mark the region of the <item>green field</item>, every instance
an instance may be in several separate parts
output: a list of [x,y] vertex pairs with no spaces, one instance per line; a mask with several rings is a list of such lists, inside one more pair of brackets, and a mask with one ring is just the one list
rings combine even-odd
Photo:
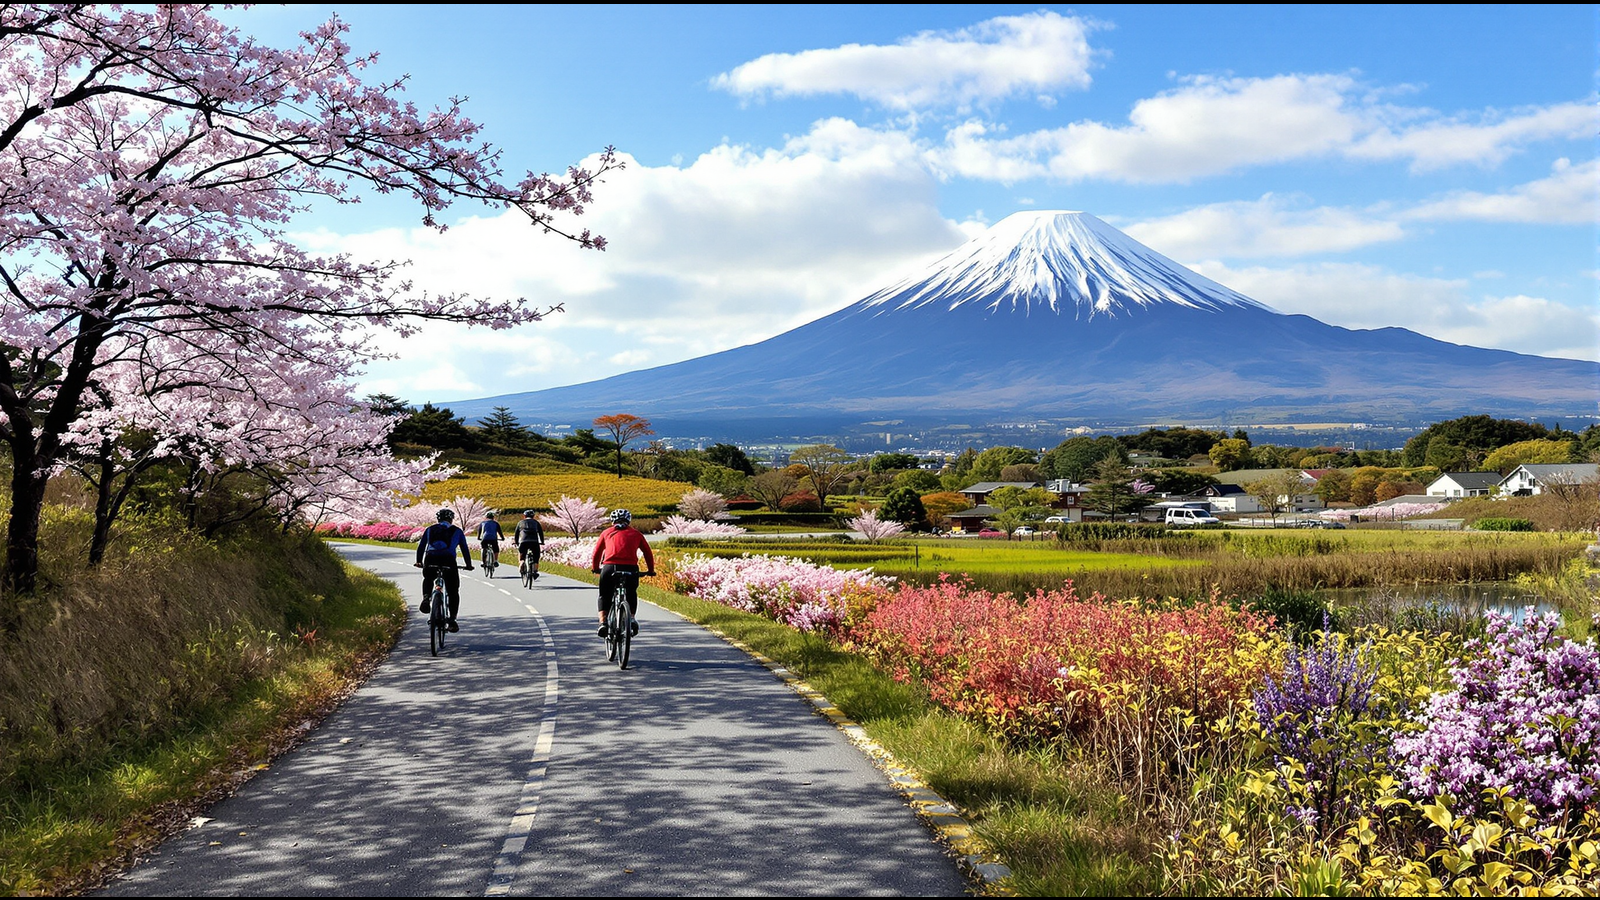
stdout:
[[870,543],[833,540],[764,538],[754,540],[672,541],[669,546],[684,552],[695,552],[718,557],[735,557],[745,554],[797,556],[819,564],[848,569],[870,567],[880,574],[901,575],[916,573],[1041,573],[1070,578],[1074,573],[1108,569],[1148,569],[1203,565],[1200,561],[1130,553],[1106,552],[1066,547],[1052,541],[1027,542],[980,539],[908,539]]
[[1216,590],[1227,596],[1253,598],[1269,592],[1354,588],[1376,589],[1421,584],[1461,584],[1505,581],[1523,575],[1553,577],[1582,552],[1587,540],[1580,535],[1552,533],[1483,533],[1353,529],[1335,532],[1281,529],[1155,532],[1156,536],[1072,542],[900,537],[873,544],[835,539],[758,538],[668,543],[675,551],[734,557],[744,553],[792,556],[837,568],[873,568],[876,572],[919,584],[937,580],[943,572],[968,575],[976,586],[999,591],[1027,592],[1056,588],[1069,577],[1081,589],[1119,598],[1154,597],[1201,598]]

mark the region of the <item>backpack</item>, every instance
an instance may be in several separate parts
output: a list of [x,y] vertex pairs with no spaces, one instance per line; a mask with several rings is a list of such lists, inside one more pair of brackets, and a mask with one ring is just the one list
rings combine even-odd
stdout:
[[438,523],[428,528],[424,534],[425,545],[424,558],[425,565],[438,566],[454,566],[454,555],[455,543],[454,539],[455,526],[447,523]]

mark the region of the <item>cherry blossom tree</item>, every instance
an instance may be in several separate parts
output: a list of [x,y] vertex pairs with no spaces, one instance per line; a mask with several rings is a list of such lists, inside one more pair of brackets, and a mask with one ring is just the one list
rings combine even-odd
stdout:
[[693,520],[708,521],[726,517],[727,501],[721,495],[711,491],[697,488],[683,494],[679,501],[678,508],[683,517]]
[[858,515],[847,520],[848,525],[854,530],[861,533],[868,541],[873,543],[900,533],[905,530],[905,526],[899,522],[878,518],[878,511],[869,509],[863,511]]
[[600,530],[608,521],[607,509],[595,502],[592,497],[585,500],[581,500],[564,495],[550,504],[551,512],[537,516],[541,523],[554,529],[570,532],[575,540],[580,538],[583,532]]
[[0,267],[0,434],[14,460],[3,585],[13,591],[30,591],[36,581],[38,530],[46,482],[68,453],[68,436],[120,363],[156,370],[174,342],[200,353],[219,340],[280,363],[339,360],[335,371],[347,375],[378,355],[368,333],[374,326],[409,334],[429,319],[506,327],[537,321],[550,312],[522,301],[426,294],[400,277],[401,264],[310,253],[290,242],[284,229],[314,201],[356,202],[363,190],[406,195],[417,203],[423,224],[443,230],[439,214],[461,200],[520,209],[537,231],[603,250],[604,238],[563,225],[562,215],[581,215],[599,176],[620,165],[608,147],[589,168],[506,179],[499,151],[485,144],[456,101],[425,113],[403,98],[404,80],[366,85],[361,78],[374,56],[355,56],[343,39],[348,27],[334,17],[287,49],[267,47],[222,24],[203,6],[116,7],[10,3],[0,12]]

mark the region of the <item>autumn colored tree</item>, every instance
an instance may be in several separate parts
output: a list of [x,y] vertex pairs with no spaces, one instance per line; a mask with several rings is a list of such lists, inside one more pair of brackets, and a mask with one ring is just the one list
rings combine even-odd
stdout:
[[948,523],[948,517],[953,513],[972,508],[972,502],[962,494],[954,492],[937,492],[921,496],[925,512],[925,517],[931,526],[942,527]]
[[623,475],[622,464],[624,447],[635,438],[646,435],[654,435],[648,420],[629,414],[616,414],[597,417],[593,422],[594,427],[611,435],[615,446],[617,474],[619,480]]
[[1483,460],[1481,468],[1507,474],[1518,466],[1526,464],[1562,464],[1575,461],[1578,444],[1576,440],[1535,439],[1505,445],[1488,454]]
[[796,491],[799,485],[798,480],[785,472],[777,470],[769,470],[751,478],[746,485],[746,491],[753,497],[759,500],[770,509],[775,511],[780,509],[783,499]]
[[816,494],[820,508],[825,509],[827,497],[843,482],[851,478],[857,466],[856,460],[850,454],[836,446],[821,444],[803,446],[790,453],[791,466],[797,466],[804,472],[803,479],[809,483]]
[[1249,467],[1252,461],[1251,447],[1247,440],[1238,438],[1230,438],[1219,441],[1211,447],[1208,454],[1213,463],[1222,471],[1232,471]]
[[413,333],[423,319],[507,326],[537,321],[548,312],[523,303],[421,293],[397,277],[400,264],[309,253],[290,240],[286,230],[314,199],[354,203],[362,189],[407,196],[417,203],[424,226],[443,228],[437,216],[459,200],[519,209],[537,229],[602,249],[603,238],[557,225],[557,213],[581,214],[597,177],[618,164],[609,150],[594,169],[503,181],[498,152],[481,142],[480,129],[454,104],[425,113],[403,99],[404,80],[368,86],[361,77],[372,57],[353,56],[337,17],[305,35],[297,46],[279,50],[245,38],[198,5],[139,7],[12,4],[0,11],[0,52],[7,74],[0,86],[0,336],[8,351],[0,359],[0,434],[13,460],[3,582],[13,593],[32,590],[38,572],[38,530],[46,482],[67,453],[64,441],[110,367],[130,364],[148,371],[181,352],[226,360],[231,348],[348,377],[379,352],[355,325]]

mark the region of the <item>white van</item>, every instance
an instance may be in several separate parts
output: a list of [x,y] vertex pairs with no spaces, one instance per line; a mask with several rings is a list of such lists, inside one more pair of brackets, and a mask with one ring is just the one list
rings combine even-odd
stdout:
[[1202,525],[1219,524],[1221,520],[1204,510],[1190,507],[1167,508],[1165,515],[1165,524],[1171,527],[1181,527]]

